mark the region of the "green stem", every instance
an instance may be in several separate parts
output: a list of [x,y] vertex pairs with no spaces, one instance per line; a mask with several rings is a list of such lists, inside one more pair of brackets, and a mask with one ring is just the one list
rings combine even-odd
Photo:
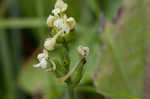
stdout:
[[74,88],[68,85],[68,99],[75,99],[74,94]]

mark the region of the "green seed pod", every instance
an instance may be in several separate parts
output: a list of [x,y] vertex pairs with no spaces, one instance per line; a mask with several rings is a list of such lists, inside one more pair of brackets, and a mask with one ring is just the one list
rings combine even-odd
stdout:
[[76,66],[74,71],[71,77],[71,84],[69,84],[73,87],[77,86],[82,78],[84,73],[84,69],[86,61],[85,57],[81,59]]

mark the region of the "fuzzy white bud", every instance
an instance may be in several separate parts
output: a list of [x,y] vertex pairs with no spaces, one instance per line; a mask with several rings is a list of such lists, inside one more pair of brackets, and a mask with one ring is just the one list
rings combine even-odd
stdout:
[[51,15],[49,15],[49,17],[47,19],[47,25],[50,27],[52,27],[55,19],[55,17]]
[[76,23],[73,17],[71,17],[67,19],[67,22],[71,30],[72,29],[74,28]]
[[67,10],[68,5],[67,4],[62,1],[64,0],[57,0],[56,4],[55,5],[55,9],[59,8],[61,12],[63,12]]
[[55,48],[56,42],[56,38],[55,37],[53,38],[47,38],[44,44],[45,49],[49,50],[50,51],[54,50]]
[[81,44],[78,48],[78,52],[80,55],[85,57],[88,56],[89,52],[89,48],[87,47],[81,46]]

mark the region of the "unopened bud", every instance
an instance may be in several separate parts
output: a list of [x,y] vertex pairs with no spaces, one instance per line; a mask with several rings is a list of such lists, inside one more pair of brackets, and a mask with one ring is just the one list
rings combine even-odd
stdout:
[[47,25],[50,27],[54,26],[53,25],[53,23],[55,19],[55,17],[51,15],[49,15],[49,17],[47,19]]
[[75,27],[75,23],[76,23],[74,19],[74,18],[71,17],[67,19],[67,22],[71,30]]
[[44,46],[47,50],[51,51],[55,49],[56,42],[56,38],[54,37],[55,38],[50,38],[46,39],[45,44],[44,42]]
[[58,8],[62,11],[60,12],[63,12],[67,10],[68,5],[67,4],[62,1],[64,0],[57,0],[56,4],[55,5],[55,9]]
[[89,52],[89,48],[87,47],[81,46],[81,44],[78,48],[78,52],[81,56],[85,57],[88,56]]

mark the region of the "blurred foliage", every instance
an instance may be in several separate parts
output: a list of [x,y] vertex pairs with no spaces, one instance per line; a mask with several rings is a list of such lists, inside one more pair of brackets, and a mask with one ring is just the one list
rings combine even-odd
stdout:
[[[90,47],[90,54],[87,61],[85,73],[80,85],[76,90],[78,99],[103,99],[107,96],[111,99],[149,99],[150,97],[149,92],[150,94],[149,79],[150,75],[148,69],[150,69],[149,64],[149,60],[150,58],[148,54],[150,42],[149,38],[150,36],[149,30],[150,14],[149,0],[64,0],[69,6],[68,14],[74,17],[77,21],[74,40],[70,43],[69,47],[71,47],[70,53],[71,61],[72,61],[71,66],[72,68],[76,61],[78,57],[77,52],[77,45],[81,44]],[[0,7],[0,46],[1,44],[0,53],[0,99],[41,99],[37,96],[41,95],[43,99],[67,99],[67,86],[63,83],[58,83],[57,80],[52,73],[46,72],[39,69],[35,69],[31,66],[36,63],[36,53],[40,51],[40,47],[43,42],[43,40],[48,34],[49,29],[46,26],[46,18],[50,14],[56,0],[29,0],[31,1],[23,0],[1,0]],[[144,73],[145,66],[147,70],[146,69]],[[144,89],[143,86],[143,81],[144,83]]]
[[[118,20],[117,24],[115,24],[108,22],[106,26],[105,32],[102,34],[104,41],[105,44],[102,53],[102,55],[100,63],[100,68],[98,71],[96,81],[98,87],[98,91],[110,96],[110,99],[124,99],[122,98],[129,99],[141,99],[142,97],[142,90],[143,84],[142,86],[144,73],[144,68],[146,65],[145,61],[146,57],[150,57],[149,56],[144,54],[147,49],[144,47],[149,45],[145,45],[147,41],[144,37],[144,35],[149,35],[149,30],[145,29],[146,26],[148,26],[149,22],[147,18],[150,17],[147,13],[149,12],[148,5],[147,5],[145,4],[150,2],[148,1],[139,1],[135,0],[129,1],[131,0],[126,0],[124,4],[126,5],[124,9],[123,8],[123,13],[120,19]],[[146,94],[147,92],[143,93]],[[147,98],[144,99],[148,99],[148,96]]]

